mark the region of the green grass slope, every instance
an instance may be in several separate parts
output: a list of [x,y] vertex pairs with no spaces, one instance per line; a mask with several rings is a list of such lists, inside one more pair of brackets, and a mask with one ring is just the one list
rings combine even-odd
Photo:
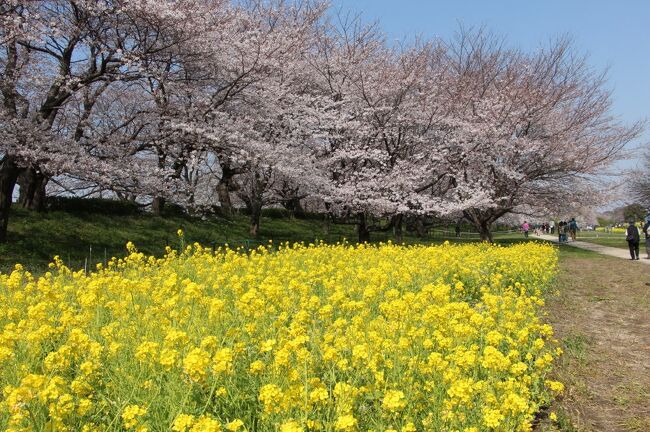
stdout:
[[228,243],[233,246],[252,246],[269,241],[310,241],[321,239],[332,242],[355,237],[354,227],[350,225],[331,225],[327,234],[323,221],[315,220],[292,219],[284,217],[262,217],[260,236],[253,240],[248,233],[248,217],[239,215],[231,221],[217,218],[206,220],[180,215],[168,215],[161,217],[143,213],[118,214],[100,209],[79,211],[55,210],[44,213],[37,213],[15,208],[11,214],[8,233],[8,242],[0,245],[0,271],[5,272],[13,267],[15,263],[21,263],[29,269],[39,270],[44,269],[53,256],[58,255],[72,268],[83,268],[86,263],[102,262],[114,256],[124,256],[126,242],[132,241],[141,252],[158,256],[162,255],[166,246],[179,247],[180,241],[176,234],[179,228],[185,232],[185,242],[196,242],[213,247]]
[[[138,207],[114,201],[69,199],[55,201],[47,213],[37,213],[18,208],[13,208],[10,219],[7,244],[0,244],[0,272],[8,272],[19,262],[32,272],[42,272],[55,255],[59,255],[67,265],[74,269],[94,268],[94,264],[125,255],[127,242],[132,241],[138,249],[146,254],[161,256],[168,245],[177,249],[181,244],[176,233],[178,229],[184,230],[186,243],[196,242],[209,247],[220,246],[227,243],[232,246],[254,247],[270,240],[276,242],[311,242],[319,239],[331,243],[344,240],[354,242],[357,238],[354,226],[330,224],[328,228],[323,219],[316,217],[304,219],[289,218],[284,212],[271,209],[265,211],[261,221],[260,236],[252,239],[248,232],[249,221],[246,215],[236,216],[231,220],[216,217],[204,219],[171,212],[162,217],[138,211]],[[431,235],[424,239],[405,233],[404,242],[409,244],[418,243],[440,243],[447,239],[440,230],[433,230]],[[495,241],[504,245],[524,241],[520,233],[495,233]],[[372,242],[392,240],[392,232],[373,232],[371,236]],[[467,242],[478,241],[476,234],[458,239],[450,238],[454,242]],[[532,235],[529,240],[536,240]]]

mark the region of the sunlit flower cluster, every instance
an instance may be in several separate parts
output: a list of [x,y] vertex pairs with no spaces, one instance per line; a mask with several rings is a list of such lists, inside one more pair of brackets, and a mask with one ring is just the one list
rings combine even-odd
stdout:
[[543,296],[554,279],[557,255],[552,247],[533,243],[504,247],[481,245],[404,246],[272,245],[248,252],[223,249],[212,251],[193,244],[180,253],[169,248],[164,258],[146,257],[130,243],[128,257],[113,260],[91,273],[73,272],[56,259],[47,273],[37,279],[18,265],[13,272],[0,278],[0,428],[10,431],[46,430],[67,431],[318,431],[528,431],[536,411],[564,388],[561,383],[549,380],[548,372],[559,352],[550,327],[542,321]]

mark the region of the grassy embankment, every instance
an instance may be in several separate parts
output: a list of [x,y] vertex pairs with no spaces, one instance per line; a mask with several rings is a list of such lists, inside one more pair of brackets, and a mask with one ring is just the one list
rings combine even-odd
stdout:
[[[267,210],[262,218],[260,236],[252,239],[248,232],[248,218],[244,215],[239,215],[230,220],[219,218],[202,219],[185,215],[169,214],[162,217],[140,212],[135,208],[108,201],[92,200],[71,200],[59,204],[46,213],[36,213],[17,208],[12,211],[9,227],[8,242],[0,245],[0,271],[6,272],[19,262],[31,271],[43,271],[54,255],[59,255],[71,268],[82,268],[126,253],[125,244],[131,240],[144,254],[163,255],[165,246],[177,247],[181,244],[176,234],[179,228],[185,231],[185,242],[197,242],[205,246],[214,247],[227,243],[232,246],[254,247],[258,244],[272,240],[276,242],[293,242],[323,240],[331,243],[346,239],[352,242],[356,240],[355,226],[351,225],[326,224],[322,218],[292,219],[280,211]],[[446,233],[436,229],[424,239],[405,232],[404,243],[441,243],[454,231],[451,226]],[[495,233],[496,243],[507,244],[523,241],[522,235],[517,233],[503,234]],[[372,241],[386,241],[393,239],[392,232],[376,232],[371,235]],[[450,240],[464,242],[479,240],[476,234],[463,234],[462,238]]]
[[247,217],[238,216],[231,220],[216,218],[205,220],[182,215],[166,215],[162,217],[136,212],[112,212],[101,209],[86,209],[82,211],[55,210],[44,213],[37,213],[15,208],[11,214],[7,244],[0,244],[0,271],[5,271],[18,262],[30,269],[39,270],[44,268],[54,255],[58,255],[72,268],[83,268],[86,263],[102,262],[114,256],[122,256],[126,253],[125,244],[131,240],[143,253],[159,256],[164,253],[165,246],[179,247],[180,241],[176,233],[179,228],[185,232],[185,242],[196,242],[212,247],[227,243],[233,246],[249,246],[272,239],[276,241],[311,241],[317,239],[336,241],[340,239],[354,237],[353,227],[344,225],[330,225],[329,234],[325,234],[323,221],[293,219],[282,217],[263,217],[260,236],[253,240],[248,233]]

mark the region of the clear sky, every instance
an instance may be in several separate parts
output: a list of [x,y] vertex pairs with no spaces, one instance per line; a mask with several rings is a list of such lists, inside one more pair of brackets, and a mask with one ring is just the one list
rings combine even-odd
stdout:
[[[407,40],[415,36],[449,38],[462,25],[466,27],[481,26],[506,38],[510,45],[531,50],[557,36],[568,35],[572,37],[577,48],[588,54],[590,63],[600,70],[608,68],[608,86],[613,90],[613,113],[624,121],[631,123],[637,120],[650,119],[650,0],[430,0],[331,0],[333,9],[345,12],[360,13],[366,21],[377,21],[391,39]],[[650,123],[644,135],[631,146],[639,146],[643,143],[650,143]],[[625,166],[633,165],[631,160]]]

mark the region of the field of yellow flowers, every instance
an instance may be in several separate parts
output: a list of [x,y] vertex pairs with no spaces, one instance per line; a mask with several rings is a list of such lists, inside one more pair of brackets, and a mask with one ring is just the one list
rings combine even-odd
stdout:
[[71,271],[56,258],[49,272],[36,279],[18,265],[10,275],[0,275],[0,428],[9,431],[279,431],[283,432],[314,431],[527,431],[538,409],[563,388],[561,383],[547,380],[554,358],[560,354],[550,328],[541,322],[543,295],[553,282],[558,255],[552,247],[531,243],[507,247],[480,245],[405,246],[289,245],[262,247],[248,253],[226,249],[211,251],[192,244],[179,252],[169,249],[163,258],[146,257],[129,244],[129,256],[89,273]]

